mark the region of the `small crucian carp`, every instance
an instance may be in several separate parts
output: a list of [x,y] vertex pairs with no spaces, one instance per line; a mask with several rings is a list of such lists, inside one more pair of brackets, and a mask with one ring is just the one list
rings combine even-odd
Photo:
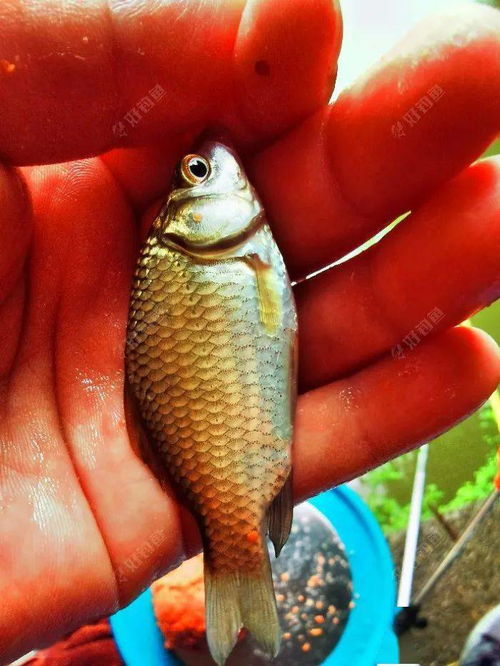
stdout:
[[266,220],[263,207],[234,152],[219,142],[204,142],[198,153],[185,156],[177,167],[173,188],[152,227],[139,258],[131,298],[126,347],[127,377],[149,437],[178,493],[196,517],[204,545],[207,640],[212,655],[217,664],[223,665],[236,642],[239,630],[245,626],[269,656],[277,655],[281,637],[265,535],[270,535],[277,556],[288,538],[292,521],[291,448],[296,392],[296,354],[297,320],[291,286],[284,263]]

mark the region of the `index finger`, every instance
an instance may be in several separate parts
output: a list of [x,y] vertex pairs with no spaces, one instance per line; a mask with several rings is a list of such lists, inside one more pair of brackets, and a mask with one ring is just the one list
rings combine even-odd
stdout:
[[341,21],[336,0],[245,0],[166,2],[107,2],[67,3],[62,0],[49,0],[43,3],[18,0],[0,5],[0,90],[0,153],[14,164],[48,163],[96,155],[118,145],[137,145],[165,135],[194,132],[210,124],[225,125],[239,141],[261,141],[287,129],[327,100],[333,84],[331,73],[340,47]]

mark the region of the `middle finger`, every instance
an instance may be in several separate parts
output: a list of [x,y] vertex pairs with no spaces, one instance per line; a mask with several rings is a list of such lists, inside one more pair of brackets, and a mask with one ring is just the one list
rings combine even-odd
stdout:
[[500,271],[498,260],[500,249],[500,218],[498,207],[500,196],[500,158],[482,161],[468,168],[439,191],[377,244],[356,257],[296,286],[295,290],[299,314],[300,336],[300,381],[302,390],[317,386],[352,372],[393,347],[396,354],[399,344],[407,349],[441,330],[459,323],[472,313],[490,303],[500,295]]

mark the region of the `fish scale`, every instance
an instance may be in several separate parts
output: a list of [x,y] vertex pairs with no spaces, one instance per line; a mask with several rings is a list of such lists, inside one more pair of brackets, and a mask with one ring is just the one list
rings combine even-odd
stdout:
[[[290,433],[282,432],[282,474],[276,474],[276,446],[273,423],[283,422],[283,401],[272,372],[259,371],[259,366],[276,367],[275,352],[269,347],[269,337],[264,333],[256,334],[264,339],[261,345],[252,344],[248,331],[249,323],[260,329],[256,307],[256,287],[240,279],[241,271],[249,272],[246,266],[231,266],[224,282],[217,266],[199,266],[194,271],[189,259],[160,246],[156,237],[152,237],[144,249],[137,273],[130,320],[138,323],[130,327],[128,361],[131,374],[147,377],[147,381],[138,381],[142,415],[158,438],[160,449],[176,482],[187,486],[190,503],[199,511],[206,500],[205,487],[217,492],[216,481],[227,479],[226,465],[221,468],[216,461],[223,455],[233,476],[236,460],[228,457],[228,450],[238,454],[246,443],[256,451],[246,452],[243,484],[236,481],[220,493],[225,515],[243,515],[237,522],[240,528],[227,535],[218,515],[207,517],[206,534],[214,540],[207,555],[218,568],[233,569],[243,565],[253,568],[260,563],[259,544],[250,544],[241,552],[241,540],[261,523],[264,509],[288,475],[287,446]],[[193,331],[193,338],[175,335],[178,330],[186,331],[185,323],[195,318],[200,324],[199,330]],[[152,365],[151,350],[162,349],[163,364]],[[248,418],[246,407],[249,403],[260,412]],[[218,279],[210,283],[206,272],[219,272]],[[209,381],[211,386],[197,393],[196,388]],[[193,468],[188,459],[196,454],[197,468]],[[257,494],[254,502],[248,502],[248,492]],[[219,285],[218,289],[207,289],[206,283]],[[262,391],[266,392],[266,405],[262,404]],[[178,395],[172,396],[172,387],[178,387]],[[293,317],[288,327],[291,334],[294,323]],[[269,470],[262,469],[262,464],[267,461]],[[211,333],[209,339],[198,333]],[[256,350],[262,355],[261,361],[256,356]],[[256,471],[249,462],[253,457]],[[273,481],[266,484],[266,475]]]

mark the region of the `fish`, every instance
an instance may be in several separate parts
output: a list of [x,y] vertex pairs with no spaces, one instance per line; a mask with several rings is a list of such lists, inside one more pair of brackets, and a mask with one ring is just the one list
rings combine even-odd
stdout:
[[283,258],[274,239],[261,202],[234,150],[219,141],[204,141],[196,152],[183,156],[176,169],[172,189],[157,216],[139,256],[132,288],[126,342],[126,376],[149,440],[178,495],[197,520],[203,544],[207,643],[216,664],[224,664],[237,640],[240,629],[245,627],[270,657],[277,655],[281,637],[266,537],[273,541],[276,557],[289,536],[293,514],[291,453],[297,385],[297,318],[292,289]]

